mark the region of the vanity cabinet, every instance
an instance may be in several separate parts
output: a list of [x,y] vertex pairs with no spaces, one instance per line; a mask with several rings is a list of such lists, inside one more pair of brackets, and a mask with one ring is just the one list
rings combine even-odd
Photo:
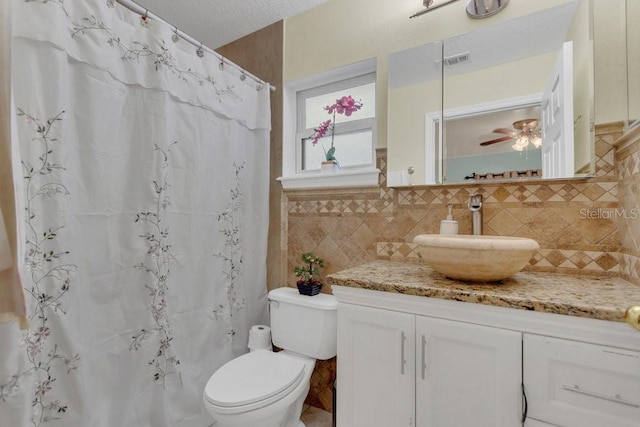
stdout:
[[333,285],[333,291],[338,300],[337,427],[399,427],[403,426],[434,427],[476,426],[481,427],[550,427],[640,427],[640,334],[624,323],[476,304]]
[[339,426],[363,427],[388,426],[446,426],[511,427],[520,423],[521,415],[520,393],[521,375],[521,336],[518,332],[342,303],[338,310],[338,389],[337,422]]

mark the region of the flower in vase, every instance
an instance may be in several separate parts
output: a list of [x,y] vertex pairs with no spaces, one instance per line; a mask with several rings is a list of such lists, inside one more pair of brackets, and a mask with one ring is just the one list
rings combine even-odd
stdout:
[[321,123],[318,127],[314,128],[314,134],[311,136],[312,140],[312,145],[316,145],[320,138],[327,136],[330,131],[331,139],[331,147],[327,150],[323,147],[325,154],[326,161],[336,161],[334,141],[335,135],[335,126],[336,114],[343,114],[347,117],[362,108],[363,104],[359,101],[355,101],[349,94],[336,100],[334,104],[323,107],[328,113],[334,117]]

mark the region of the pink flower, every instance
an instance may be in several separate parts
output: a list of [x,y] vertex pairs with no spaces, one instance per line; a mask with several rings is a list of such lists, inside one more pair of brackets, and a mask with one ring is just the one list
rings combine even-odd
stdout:
[[312,144],[313,145],[315,146],[318,142],[318,140],[326,135],[329,129],[331,124],[331,120],[328,120],[324,122],[319,126],[320,127],[314,128],[314,134],[311,136],[313,137]]
[[318,143],[319,139],[327,135],[330,130],[331,132],[331,146],[329,150],[325,150],[325,156],[327,161],[331,160],[336,161],[335,155],[334,138],[334,126],[331,121],[335,122],[336,113],[348,116],[362,108],[363,104],[360,102],[354,100],[349,94],[336,100],[334,104],[324,107],[328,114],[333,115],[333,120],[328,120],[321,123],[319,127],[314,128],[314,134],[310,136],[312,143],[314,146]]
[[350,116],[353,112],[357,111],[362,107],[362,103],[356,102],[350,95],[346,95],[339,99],[337,99],[335,104],[325,107],[329,114],[333,114],[334,110],[339,114],[343,114],[346,116]]

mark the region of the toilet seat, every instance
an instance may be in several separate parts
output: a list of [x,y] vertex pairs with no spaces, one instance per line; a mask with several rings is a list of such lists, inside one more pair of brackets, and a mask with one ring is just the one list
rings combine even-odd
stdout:
[[225,364],[214,373],[208,381],[205,389],[204,396],[207,402],[216,407],[217,412],[227,414],[240,413],[260,408],[280,399],[290,393],[302,380],[304,376],[304,362],[266,350],[260,350],[247,353]]

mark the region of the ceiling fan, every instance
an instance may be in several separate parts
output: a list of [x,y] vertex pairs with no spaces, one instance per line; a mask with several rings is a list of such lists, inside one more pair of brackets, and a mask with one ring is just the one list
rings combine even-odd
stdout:
[[528,146],[529,142],[537,148],[539,148],[542,144],[541,133],[538,127],[539,121],[536,119],[526,119],[513,122],[513,129],[501,128],[494,129],[491,133],[504,134],[506,135],[487,141],[481,142],[480,146],[486,146],[514,139],[516,140],[512,147],[515,151],[521,151]]

